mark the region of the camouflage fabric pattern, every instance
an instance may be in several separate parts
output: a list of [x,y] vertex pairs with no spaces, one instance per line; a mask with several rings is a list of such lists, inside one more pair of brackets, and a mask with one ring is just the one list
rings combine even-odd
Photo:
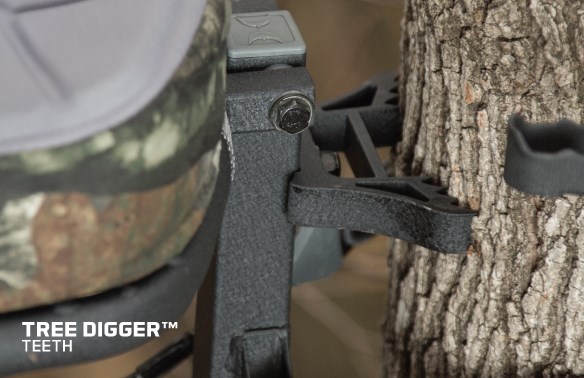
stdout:
[[[229,2],[225,0],[209,0],[203,18],[185,59],[164,91],[145,109],[124,124],[71,145],[58,148],[34,151],[0,157],[0,172],[5,192],[7,184],[13,196],[28,192],[33,193],[45,187],[51,190],[74,189],[107,193],[114,191],[144,190],[170,182],[188,170],[209,145],[204,146],[205,142],[218,139],[224,116],[225,56],[225,41],[227,33]],[[22,175],[26,175],[27,180],[23,182]],[[113,176],[118,178],[113,181],[109,179]]]
[[137,279],[157,269],[183,249],[201,224],[215,184],[219,160],[220,144],[214,149],[206,153],[192,169],[174,183],[144,192],[119,194],[110,196],[97,196],[80,193],[41,193],[5,203],[2,212],[2,234],[0,238],[0,307],[3,312],[93,294]]
[[228,26],[229,2],[224,0],[209,0],[201,23],[186,57],[163,92],[141,113],[119,126],[68,146],[0,157],[0,176],[4,179],[0,194],[0,313],[91,295],[141,278],[161,267],[182,251],[199,227],[207,210],[217,178],[221,145],[219,139],[224,118],[225,58],[225,40]]

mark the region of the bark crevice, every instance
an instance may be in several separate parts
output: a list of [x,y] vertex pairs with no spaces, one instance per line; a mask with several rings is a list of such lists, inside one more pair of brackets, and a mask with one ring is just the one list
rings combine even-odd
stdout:
[[388,310],[385,325],[385,376],[444,376],[566,374],[584,374],[584,259],[584,201],[575,195],[552,199],[525,195],[506,186],[502,178],[508,116],[519,112],[533,122],[549,122],[565,117],[581,123],[584,115],[584,7],[578,2],[567,0],[516,0],[478,1],[408,0],[403,21],[401,92],[400,106],[404,121],[404,133],[396,165],[397,175],[428,175],[449,188],[449,193],[480,213],[473,222],[474,242],[466,256],[444,255],[395,241],[389,259],[390,274]]

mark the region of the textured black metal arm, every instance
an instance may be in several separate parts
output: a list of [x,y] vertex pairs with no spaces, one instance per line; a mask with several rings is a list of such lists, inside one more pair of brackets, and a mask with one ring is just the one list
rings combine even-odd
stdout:
[[329,151],[337,151],[344,150],[351,141],[346,139],[351,135],[347,135],[348,118],[355,120],[360,119],[376,147],[385,146],[394,146],[401,140],[402,128],[398,109],[397,76],[392,73],[387,73],[372,78],[354,91],[328,103],[321,105],[318,110],[315,119],[315,124],[311,129],[313,137],[320,148]]
[[[309,226],[333,227],[386,235],[408,241],[437,251],[449,253],[464,253],[471,242],[471,222],[474,212],[458,206],[456,199],[445,194],[447,189],[430,184],[430,178],[420,177],[389,177],[375,150],[376,145],[396,145],[401,130],[394,89],[395,76],[387,75],[334,103],[323,107],[312,134],[305,133],[302,140],[300,170],[293,176],[290,186],[288,204],[288,217],[291,223]],[[357,178],[342,178],[328,172],[322,162],[320,150],[344,151]]]
[[521,191],[529,193],[550,196],[558,196],[569,193],[576,194],[584,194],[584,131],[584,127],[568,120],[563,120],[554,124],[532,125],[516,114],[510,118],[509,124],[504,177],[507,184]]

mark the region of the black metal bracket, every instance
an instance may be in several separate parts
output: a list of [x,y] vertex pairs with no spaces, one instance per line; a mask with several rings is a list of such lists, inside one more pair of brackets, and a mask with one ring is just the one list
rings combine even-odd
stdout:
[[267,329],[248,331],[233,337],[230,346],[230,358],[229,369],[236,377],[249,378],[291,378],[291,365],[289,357],[289,330],[286,328],[274,328],[272,329]]
[[584,194],[584,142],[584,126],[568,120],[562,120],[556,123],[540,125],[532,125],[518,115],[514,115],[509,120],[508,137],[505,163],[504,178],[507,184],[523,192],[548,196],[560,196],[564,194]]
[[[274,127],[269,117],[272,104],[283,95],[293,90],[313,100],[313,83],[305,67],[268,70],[231,73],[227,77],[226,108],[232,134],[235,170],[214,261],[197,297],[196,336],[194,350],[194,376],[199,377],[234,377],[259,376],[284,377],[291,374],[287,363],[290,301],[290,288],[292,277],[294,226],[288,222],[286,212],[288,184],[291,176],[299,168],[300,134],[291,135]],[[265,330],[278,330],[275,335],[266,335]]]
[[[385,235],[405,240],[437,251],[449,253],[464,253],[471,242],[471,221],[476,212],[458,206],[455,198],[446,195],[446,189],[432,184],[429,177],[389,177],[375,149],[376,146],[394,146],[399,140],[401,133],[401,123],[397,107],[396,80],[395,75],[387,74],[373,80],[355,92],[320,108],[312,133],[305,133],[302,139],[300,171],[294,174],[290,186],[288,204],[288,220],[298,225],[341,228]],[[323,163],[320,151],[344,151],[357,178],[342,178],[330,173]]]

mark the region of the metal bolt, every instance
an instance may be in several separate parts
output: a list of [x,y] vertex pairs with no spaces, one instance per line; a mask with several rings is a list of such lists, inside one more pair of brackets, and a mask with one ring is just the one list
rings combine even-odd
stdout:
[[326,171],[335,175],[340,175],[340,162],[339,157],[337,152],[331,151],[321,151],[321,159],[324,167]]
[[272,106],[270,113],[270,120],[275,127],[290,134],[296,134],[308,128],[313,123],[314,115],[314,104],[310,98],[299,92],[289,92],[282,95]]

